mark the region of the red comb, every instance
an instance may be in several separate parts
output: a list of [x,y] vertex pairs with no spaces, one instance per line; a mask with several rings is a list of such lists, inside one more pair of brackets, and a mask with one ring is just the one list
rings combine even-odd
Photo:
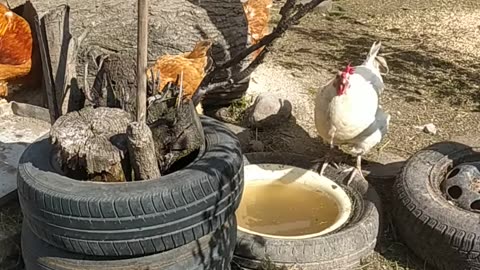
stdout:
[[353,68],[349,62],[343,71],[345,73],[349,74],[353,74],[354,72],[354,66]]

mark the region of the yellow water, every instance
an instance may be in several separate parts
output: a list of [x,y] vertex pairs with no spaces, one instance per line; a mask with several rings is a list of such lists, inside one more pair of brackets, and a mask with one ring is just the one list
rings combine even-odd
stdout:
[[241,203],[236,213],[237,217],[238,226],[255,232],[260,233],[278,236],[299,236],[309,234],[318,233],[334,224],[339,215],[339,208],[337,202],[329,195],[321,191],[316,191],[304,185],[295,183],[287,184],[276,182],[265,184],[258,181],[253,181],[246,184]]

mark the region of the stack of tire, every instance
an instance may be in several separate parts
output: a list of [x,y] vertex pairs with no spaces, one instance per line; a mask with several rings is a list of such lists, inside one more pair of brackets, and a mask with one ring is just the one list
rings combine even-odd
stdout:
[[64,176],[55,165],[52,146],[47,136],[28,146],[21,159],[18,170],[18,193],[24,216],[22,236],[22,249],[26,270],[67,269],[159,269],[166,270],[229,269],[236,240],[236,222],[234,213],[239,203],[243,189],[243,165],[240,145],[235,135],[221,123],[208,117],[201,117],[206,139],[205,147],[201,149],[197,157],[185,167],[158,179],[123,183],[101,183],[75,180]]

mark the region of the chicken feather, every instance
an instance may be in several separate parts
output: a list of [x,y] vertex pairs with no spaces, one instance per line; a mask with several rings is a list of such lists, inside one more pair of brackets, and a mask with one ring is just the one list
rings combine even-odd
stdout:
[[[381,67],[388,68],[384,59],[378,60],[377,55],[382,43],[374,43],[368,54],[366,59],[362,64],[351,69],[347,68],[352,73],[339,72],[336,77],[318,91],[315,101],[315,125],[319,136],[332,146],[346,144],[350,146],[349,152],[357,156],[357,169],[361,170],[361,156],[368,152],[370,149],[379,143],[387,132],[390,119],[390,115],[384,113],[379,104],[379,95],[383,92],[384,86],[383,80],[380,71]],[[346,90],[341,91],[343,85]],[[321,174],[323,172],[324,166],[322,166]],[[354,177],[352,172],[350,180]]]
[[[249,42],[253,45],[257,43],[265,36],[269,33],[270,29],[269,25],[270,19],[270,10],[273,4],[273,0],[243,0],[242,2],[248,25],[248,34]],[[256,50],[252,55],[252,59],[256,58],[263,48]]]
[[209,70],[211,69],[213,61],[210,56],[210,49],[213,43],[209,40],[198,41],[197,43],[192,51],[176,55],[164,55],[158,58],[153,66],[147,70],[147,76],[150,81],[152,74],[159,73],[160,79],[157,91],[162,92],[169,83],[176,84],[179,76],[183,71],[183,98],[191,99],[203,80]]
[[30,27],[26,20],[11,11],[4,5],[0,3],[0,97],[4,97],[8,95],[8,90],[7,83],[10,81],[26,75],[30,72],[32,61],[31,62],[32,52],[32,35]]

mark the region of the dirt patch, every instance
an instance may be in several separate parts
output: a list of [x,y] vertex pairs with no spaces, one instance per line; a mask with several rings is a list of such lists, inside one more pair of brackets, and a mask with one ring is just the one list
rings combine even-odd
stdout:
[[[382,106],[392,116],[388,136],[365,158],[370,162],[380,162],[379,157],[385,152],[406,158],[427,145],[467,134],[478,136],[480,123],[480,49],[480,2],[472,0],[455,1],[451,0],[422,1],[418,0],[397,1],[391,0],[376,1],[372,0],[342,0],[334,3],[338,6],[332,14],[324,16],[317,10],[290,31],[275,46],[274,51],[254,73],[248,93],[253,96],[267,92],[290,100],[294,106],[292,120],[275,129],[254,131],[256,138],[264,142],[267,151],[281,151],[321,156],[327,148],[317,136],[313,119],[314,96],[317,90],[331,78],[335,72],[348,63],[361,64],[374,40],[381,40],[383,45],[382,52],[390,66],[390,73],[385,76],[386,89],[381,99]],[[376,254],[367,260],[361,269],[428,269],[424,262],[411,253],[397,236],[390,215],[390,197],[393,180],[372,181],[381,196],[385,209],[384,236]],[[438,129],[436,135],[428,134],[416,128],[432,122]],[[351,164],[352,158],[338,151],[337,156],[340,160]],[[275,5],[276,11],[284,1],[276,1]],[[274,15],[273,23],[279,20],[279,15]]]

